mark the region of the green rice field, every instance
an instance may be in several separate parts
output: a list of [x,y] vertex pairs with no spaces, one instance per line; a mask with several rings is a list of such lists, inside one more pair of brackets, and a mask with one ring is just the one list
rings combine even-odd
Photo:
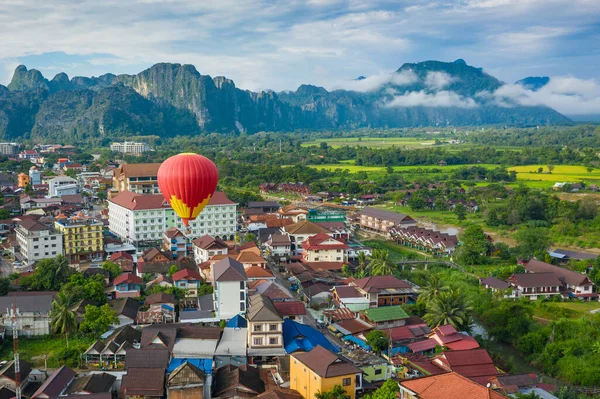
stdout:
[[315,146],[319,146],[322,142],[326,142],[331,148],[337,148],[347,146],[360,146],[374,148],[385,148],[394,146],[398,147],[417,148],[422,148],[435,145],[435,140],[423,140],[412,138],[393,137],[389,138],[365,137],[358,138],[353,137],[351,138],[335,138],[311,141],[302,144],[303,147]]

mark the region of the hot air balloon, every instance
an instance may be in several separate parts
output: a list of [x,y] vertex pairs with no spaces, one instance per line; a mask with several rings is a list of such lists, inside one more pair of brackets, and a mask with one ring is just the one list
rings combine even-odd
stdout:
[[216,188],[218,180],[218,171],[213,162],[204,156],[193,153],[183,153],[171,157],[162,163],[158,171],[158,185],[165,199],[171,206],[189,230],[189,221],[194,220],[208,203]]

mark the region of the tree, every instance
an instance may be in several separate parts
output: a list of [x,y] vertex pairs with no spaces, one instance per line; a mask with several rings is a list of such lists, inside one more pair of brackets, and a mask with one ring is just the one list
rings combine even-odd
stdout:
[[372,393],[366,395],[362,397],[365,399],[391,399],[396,398],[399,391],[399,386],[397,381],[393,379],[388,379],[383,385]]
[[529,259],[538,254],[545,254],[547,250],[552,244],[552,240],[550,237],[548,229],[539,227],[525,227],[519,229],[515,235],[515,239],[519,244],[514,248],[514,252],[517,257],[521,259]]
[[423,319],[433,328],[442,325],[450,324],[460,331],[469,331],[471,323],[471,314],[472,308],[466,304],[465,298],[460,291],[454,290],[451,290],[441,293],[427,304],[426,313]]
[[438,196],[434,202],[434,207],[436,210],[445,211],[447,210],[448,206],[446,200],[442,197],[444,196]]
[[257,241],[257,237],[255,234],[251,233],[247,233],[244,237],[244,243],[252,242],[256,242]]
[[587,166],[586,168],[587,172],[591,174],[594,169],[595,168],[591,166]]
[[481,226],[477,225],[471,225],[466,228],[461,237],[461,241],[462,245],[457,250],[456,258],[461,262],[470,265],[480,263],[483,257],[487,255],[491,249],[491,244],[488,239]]
[[0,209],[0,220],[6,220],[10,218],[11,216],[10,212],[8,210],[4,209]]
[[369,265],[370,269],[371,276],[380,276],[393,275],[394,265],[390,260],[389,257],[389,252],[385,250],[375,249],[374,248]]
[[546,166],[548,167],[547,168],[550,174],[552,174],[552,173],[555,168],[555,166],[551,164],[550,164]]
[[68,282],[70,277],[75,272],[70,267],[67,260],[64,256],[60,255],[53,259],[44,259],[39,262],[36,267],[33,275],[27,281],[26,285],[33,290],[52,291],[59,291],[64,284]]
[[10,284],[12,280],[9,279],[11,278],[0,278],[0,296],[6,296],[10,290]]
[[76,330],[77,322],[76,315],[73,309],[74,302],[72,297],[60,291],[52,302],[52,308],[50,313],[51,325],[52,331],[57,334],[64,334],[65,336],[67,348],[69,344],[68,337],[70,331]]
[[421,287],[419,292],[418,301],[421,301],[427,303],[437,297],[440,293],[448,291],[449,287],[445,286],[437,275],[431,274],[426,275],[426,283]]
[[117,277],[122,274],[122,270],[120,266],[119,265],[115,263],[110,261],[107,261],[102,264],[102,269],[108,271],[110,275],[110,278],[113,279]]
[[168,275],[170,279],[179,269],[176,265],[171,265],[168,271]]
[[109,304],[105,304],[99,307],[91,305],[86,306],[83,320],[80,326],[80,331],[98,334],[102,333],[108,330],[111,325],[117,324],[119,320],[117,316],[117,312],[111,308]]
[[367,269],[367,261],[368,261],[366,253],[364,251],[360,251],[357,257],[358,269],[359,272],[364,271]]
[[83,294],[84,298],[94,302],[98,304],[102,304],[106,303],[106,296],[105,287],[104,283],[93,279],[87,281],[83,288]]
[[350,399],[351,396],[347,393],[341,385],[336,385],[329,391],[322,392],[320,391],[315,394],[315,398],[318,399]]
[[516,343],[518,339],[530,332],[532,324],[533,309],[529,300],[525,302],[509,300],[502,300],[500,303],[494,302],[492,306],[481,315],[482,320],[488,328],[487,329],[488,333],[500,342],[511,343]]
[[379,330],[373,330],[366,334],[367,342],[371,347],[374,351],[381,353],[383,351],[387,350],[389,344],[389,340],[385,333]]
[[454,209],[454,213],[456,214],[458,220],[461,221],[466,219],[466,207],[461,203],[457,203]]
[[213,286],[210,284],[201,283],[198,293],[198,296],[201,296],[211,294],[213,293]]

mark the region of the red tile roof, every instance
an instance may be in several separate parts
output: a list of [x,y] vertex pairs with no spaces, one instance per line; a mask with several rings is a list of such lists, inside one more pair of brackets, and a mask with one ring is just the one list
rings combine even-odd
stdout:
[[385,289],[398,288],[412,288],[412,286],[406,282],[399,279],[393,276],[372,276],[353,281],[355,282],[350,284],[356,286],[368,292],[374,292]]
[[[345,250],[349,248],[349,247],[341,241],[334,238],[323,232],[322,232],[310,237],[305,241],[301,244],[304,249],[309,251],[314,250],[338,250],[336,249]],[[324,243],[329,240],[333,241],[335,243],[329,244]]]
[[507,397],[455,373],[447,373],[445,374],[436,375],[420,378],[401,381],[399,385],[417,394],[420,399],[506,399]]
[[281,316],[287,316],[306,315],[306,309],[303,303],[299,301],[290,301],[288,302],[275,302],[273,303],[275,307]]
[[131,254],[124,252],[120,251],[112,254],[109,259],[112,263],[113,262],[120,259],[125,259],[133,261],[133,257]]
[[250,267],[245,269],[247,277],[250,278],[274,278],[274,276],[272,272],[259,266],[252,266]]
[[[130,210],[142,210],[166,208],[170,207],[168,203],[162,195],[146,195],[136,194],[126,190],[109,200],[115,204]],[[234,205],[235,203],[227,198],[224,192],[215,192],[209,201],[207,205]]]
[[188,280],[193,280],[202,281],[202,277],[200,276],[199,272],[195,270],[185,269],[181,269],[172,275],[172,277],[173,281]]
[[142,284],[142,278],[135,275],[131,273],[125,273],[127,274],[122,274],[114,279],[113,284],[114,285],[118,285],[127,283],[128,284]]

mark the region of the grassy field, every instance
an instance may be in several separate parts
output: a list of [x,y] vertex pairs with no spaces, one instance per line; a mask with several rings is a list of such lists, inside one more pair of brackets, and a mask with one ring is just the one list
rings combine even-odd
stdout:
[[[419,176],[432,176],[439,174],[449,173],[456,169],[468,166],[480,166],[488,168],[496,167],[496,165],[486,164],[479,164],[475,165],[451,165],[442,167],[435,165],[413,166],[393,166],[394,172],[398,172],[404,174],[406,179],[410,179]],[[387,168],[383,166],[363,166],[355,165],[354,160],[347,160],[336,164],[306,165],[309,167],[319,170],[324,169],[330,171],[340,170],[341,171],[348,170],[348,173],[366,172],[369,178],[382,175],[387,173]]]
[[436,142],[433,140],[423,140],[412,138],[395,137],[389,138],[367,137],[358,138],[354,137],[352,138],[335,138],[311,141],[311,142],[302,143],[302,147],[315,146],[319,146],[322,142],[326,142],[331,148],[337,148],[347,146],[360,146],[374,148],[385,148],[394,146],[398,147],[415,148],[423,148],[429,146],[433,146]]
[[[43,337],[31,338],[19,337],[19,353],[21,358],[36,367],[44,366],[44,356],[47,355],[47,364],[49,368],[56,368],[65,362],[64,358],[66,347],[65,338],[62,336],[41,336]],[[83,352],[96,340],[88,337],[71,337],[69,340],[69,348],[75,350],[77,358]],[[0,360],[11,360],[13,353],[12,340],[5,340],[0,347]]]
[[600,309],[600,303],[595,301],[585,302],[573,301],[571,302],[549,302],[538,304],[534,310],[534,315],[541,318],[551,320],[556,320],[560,318],[579,318],[586,315],[590,315],[592,310]]
[[[600,182],[600,169],[594,169],[591,173],[587,171],[586,167],[573,165],[556,165],[552,173],[548,173],[548,169],[546,165],[527,165],[523,166],[517,166],[508,168],[508,170],[516,171],[518,181],[524,181],[529,186],[536,184],[540,187],[552,187],[555,182],[581,182],[596,183]],[[538,168],[543,168],[543,173],[538,173]]]

